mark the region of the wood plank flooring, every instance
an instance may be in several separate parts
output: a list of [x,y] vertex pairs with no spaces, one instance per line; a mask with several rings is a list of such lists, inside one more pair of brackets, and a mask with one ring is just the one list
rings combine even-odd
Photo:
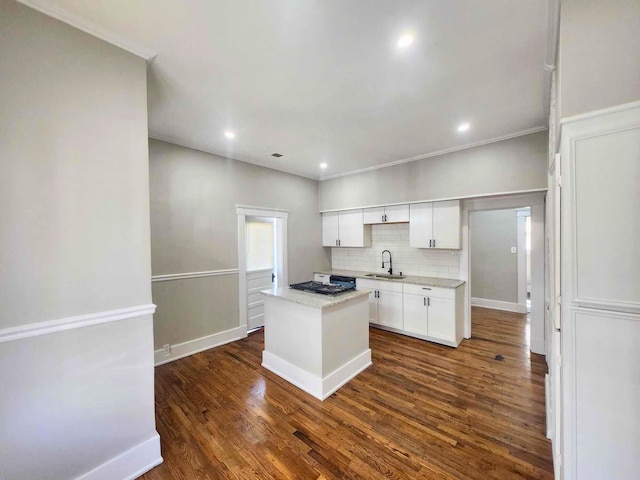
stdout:
[[261,330],[239,341],[156,368],[156,418],[165,462],[140,478],[145,480],[174,479],[379,479],[552,479],[551,446],[544,434],[544,358],[528,352],[526,315],[473,308],[473,337],[454,349],[376,329],[369,329],[374,364],[322,403],[259,366],[264,339]]

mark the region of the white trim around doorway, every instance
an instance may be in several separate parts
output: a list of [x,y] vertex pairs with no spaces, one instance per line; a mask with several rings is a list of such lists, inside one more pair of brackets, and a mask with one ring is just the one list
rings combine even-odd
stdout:
[[252,206],[236,205],[238,220],[238,252],[239,298],[239,327],[244,328],[246,337],[247,324],[248,320],[247,315],[247,276],[246,265],[247,261],[246,256],[246,223],[247,217],[255,217],[270,218],[274,219],[276,232],[276,244],[277,248],[276,257],[277,268],[276,275],[276,287],[283,287],[288,285],[287,240],[287,229],[288,211],[283,209],[271,208]]
[[[460,279],[466,282],[464,308],[464,338],[471,338],[471,308],[472,302],[471,295],[470,272],[471,268],[469,227],[470,223],[470,212],[476,211],[531,207],[532,236],[531,243],[532,293],[531,319],[532,331],[530,346],[531,352],[545,354],[545,345],[544,332],[546,320],[545,316],[544,247],[544,209],[546,192],[464,200],[462,206],[462,248],[460,256]],[[538,332],[542,332],[541,336]]]

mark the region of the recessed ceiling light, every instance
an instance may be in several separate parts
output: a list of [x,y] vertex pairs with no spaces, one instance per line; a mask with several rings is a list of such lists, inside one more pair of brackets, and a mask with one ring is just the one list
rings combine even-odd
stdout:
[[322,169],[326,169],[328,165],[326,164],[328,163],[324,163],[324,162],[320,164],[320,168]]
[[225,130],[224,135],[227,139],[231,139],[235,138],[235,133],[232,131],[226,131]]
[[411,34],[407,34],[402,36],[398,39],[397,46],[400,48],[405,48],[412,44],[413,42],[414,38]]
[[460,132],[464,132],[469,130],[470,128],[470,123],[466,122],[461,124],[460,124],[457,129]]

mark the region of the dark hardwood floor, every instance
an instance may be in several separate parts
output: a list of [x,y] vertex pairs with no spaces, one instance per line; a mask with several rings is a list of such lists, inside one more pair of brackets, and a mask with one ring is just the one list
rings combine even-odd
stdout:
[[259,366],[264,339],[261,330],[239,341],[156,368],[156,418],[165,462],[143,476],[144,480],[173,479],[261,479],[280,478],[303,479],[552,479],[551,446],[544,434],[544,358],[528,352],[526,316],[485,309],[473,308],[473,337],[454,349],[371,328],[370,341],[374,364],[322,403]]

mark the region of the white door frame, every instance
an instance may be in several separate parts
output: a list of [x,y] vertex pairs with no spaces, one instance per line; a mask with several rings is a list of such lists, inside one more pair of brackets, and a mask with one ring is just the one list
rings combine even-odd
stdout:
[[470,274],[471,267],[469,225],[471,211],[513,209],[531,206],[531,254],[532,288],[531,327],[531,337],[530,348],[533,353],[545,354],[545,341],[544,337],[545,323],[545,306],[544,275],[545,269],[544,238],[545,234],[544,225],[544,208],[546,192],[521,194],[471,199],[464,200],[462,208],[462,249],[460,255],[460,279],[466,282],[464,305],[464,338],[471,338],[471,297]]
[[516,209],[517,221],[517,256],[518,296],[518,306],[524,306],[524,310],[526,313],[527,293],[527,282],[526,259],[526,218],[530,216],[530,208],[524,208],[522,209]]
[[287,240],[287,226],[288,210],[250,206],[236,205],[238,220],[238,251],[239,285],[239,326],[244,328],[246,337],[247,321],[247,297],[246,246],[246,221],[247,217],[264,217],[275,219],[276,243],[276,262],[277,266],[276,275],[276,286],[281,288],[288,285]]

